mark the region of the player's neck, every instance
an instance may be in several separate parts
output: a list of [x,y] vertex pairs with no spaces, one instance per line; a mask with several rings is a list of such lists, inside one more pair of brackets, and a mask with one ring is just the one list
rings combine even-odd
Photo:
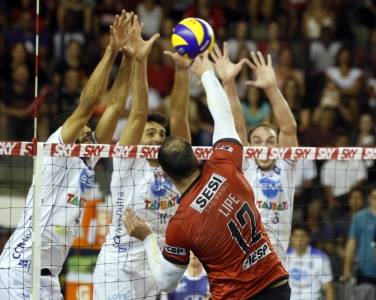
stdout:
[[197,170],[193,175],[188,178],[183,180],[180,182],[176,182],[172,181],[172,182],[182,195],[186,190],[187,190],[200,174],[200,172],[197,168]]

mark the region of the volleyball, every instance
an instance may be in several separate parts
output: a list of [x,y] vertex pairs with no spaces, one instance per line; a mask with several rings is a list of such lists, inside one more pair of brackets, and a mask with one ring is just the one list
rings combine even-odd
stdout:
[[209,51],[212,49],[215,40],[214,33],[210,25],[205,21],[201,19],[197,18],[188,18],[181,21],[175,28],[171,38],[173,46],[179,55],[180,54],[183,58],[190,59],[194,59],[196,56],[201,55],[207,50]]

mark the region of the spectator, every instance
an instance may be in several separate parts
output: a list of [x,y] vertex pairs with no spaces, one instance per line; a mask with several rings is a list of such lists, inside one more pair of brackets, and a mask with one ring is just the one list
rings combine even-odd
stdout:
[[252,24],[256,24],[260,22],[268,23],[272,18],[274,9],[274,1],[272,0],[248,0],[248,9]]
[[376,25],[376,0],[362,0],[363,4],[360,10],[360,21],[370,29],[375,27]]
[[80,76],[79,80],[82,86],[84,86],[86,82],[88,76],[90,72],[88,66],[85,61],[82,55],[82,47],[80,43],[76,41],[72,41],[68,44],[66,53],[68,54],[63,58],[56,62],[53,73],[53,85],[58,88],[62,83],[62,77],[69,69],[76,70]]
[[74,111],[79,103],[83,85],[78,71],[73,69],[68,69],[63,76],[64,79],[61,87],[53,90],[49,97],[48,101],[50,109],[50,116],[54,117],[63,113]]
[[343,131],[340,127],[336,125],[337,111],[329,107],[325,107],[320,113],[317,119],[317,121],[308,128],[303,137],[303,146],[320,147],[333,147],[337,138]]
[[[175,26],[174,20],[171,18],[164,18],[162,21],[160,39],[159,37],[158,41],[164,51],[168,51],[173,52],[175,51],[172,45],[171,40],[171,36],[173,32],[173,30]],[[166,55],[164,57],[164,61],[166,64],[173,65],[173,60],[171,59]]]
[[310,239],[309,234],[309,230],[303,226],[295,226],[292,231],[290,242],[290,247],[287,252],[287,258],[288,270],[290,274],[289,281],[292,289],[291,296],[291,300],[317,300],[322,299],[322,290],[324,290],[325,300],[334,300],[335,298],[334,290],[332,281],[333,279],[330,261],[327,255],[323,252],[313,247],[309,246]]
[[307,199],[311,198],[309,193],[312,189],[314,185],[314,180],[318,175],[317,171],[316,162],[313,160],[302,159],[298,160],[296,168],[296,176],[294,200],[294,209],[293,213],[294,215],[293,219],[299,222],[303,222],[303,215],[306,210],[309,203],[308,203]]
[[375,131],[373,118],[371,114],[369,113],[365,113],[360,116],[358,126],[358,130],[352,137],[352,146],[359,147],[374,147],[375,145]]
[[244,46],[247,48],[248,52],[255,52],[257,51],[257,47],[256,43],[252,41],[250,37],[249,26],[246,21],[240,21],[236,23],[235,33],[235,37],[228,40],[228,44],[229,54],[230,60],[234,61],[238,58],[241,47]]
[[376,264],[374,258],[373,240],[376,227],[376,188],[371,186],[368,196],[368,206],[357,213],[352,219],[348,239],[346,244],[344,262],[344,281],[349,282],[355,275],[357,284],[366,283],[370,283],[376,286]]
[[94,11],[93,24],[93,31],[97,36],[104,33],[108,33],[108,29],[110,25],[112,25],[115,16],[120,13],[122,8],[120,2],[115,0],[103,0],[97,3]]
[[272,64],[276,66],[278,63],[278,59],[279,53],[282,48],[286,48],[290,47],[290,44],[286,41],[282,39],[281,40],[279,26],[277,22],[276,21],[272,21],[268,23],[268,39],[259,41],[258,44],[257,48],[263,55],[270,54],[272,58]]
[[320,38],[321,32],[322,27],[330,27],[334,35],[336,31],[336,21],[335,12],[330,8],[328,3],[324,0],[310,0],[307,8],[303,15],[302,24],[303,33],[305,38],[311,40]]
[[253,127],[259,123],[264,122],[270,123],[271,119],[271,106],[267,101],[263,101],[262,97],[262,90],[256,87],[250,86],[246,97],[246,102],[242,102],[242,109],[247,129],[248,131]]
[[217,33],[219,29],[225,25],[225,20],[223,10],[217,5],[213,4],[213,0],[196,0],[196,4],[186,9],[184,13],[184,18],[195,17],[200,18],[204,20],[210,24],[214,32]]
[[359,68],[353,67],[353,63],[352,54],[350,48],[346,46],[342,46],[337,53],[335,65],[336,66],[327,68],[326,73],[327,77],[335,83],[339,89],[342,97],[352,97],[358,99],[360,95],[362,83],[362,79],[363,73]]
[[158,3],[157,5],[155,0],[143,0],[137,7],[137,12],[140,22],[144,23],[143,32],[142,30],[142,35],[147,39],[151,38],[154,34],[160,32],[161,23],[163,18],[163,13],[162,8]]
[[4,83],[0,90],[0,123],[1,127],[0,134],[0,140],[11,140],[26,141],[31,139],[33,135],[33,121],[31,113],[28,109],[30,105],[32,105],[34,98],[34,88],[29,82],[30,75],[27,65],[19,65],[14,68],[11,77],[11,81],[7,83]]
[[301,23],[302,15],[306,8],[308,4],[309,0],[284,0],[286,1],[281,1],[280,6],[281,4],[281,9],[286,13],[288,20],[288,37],[292,38],[296,38],[300,33],[301,27]]
[[[355,187],[351,189],[348,198],[348,203],[349,211],[345,214],[339,216],[334,224],[335,236],[337,251],[340,255],[341,261],[344,258],[346,241],[347,241],[351,222],[355,215],[366,206],[366,197],[364,193],[364,188]],[[343,260],[341,265],[343,267]]]
[[201,300],[208,299],[210,296],[209,281],[208,283],[207,275],[201,263],[195,255],[191,251],[190,257],[190,261],[188,267],[183,276],[176,290],[168,294],[162,292],[161,300],[181,300],[190,299]]
[[376,69],[373,77],[368,79],[367,83],[368,93],[368,107],[374,114],[376,111]]
[[286,79],[290,77],[294,77],[299,83],[302,89],[301,95],[303,96],[304,94],[304,86],[305,82],[304,78],[304,74],[302,70],[293,68],[293,54],[291,49],[289,48],[281,48],[280,52],[279,53],[277,66],[275,70],[276,74],[278,88],[282,91],[282,88],[285,83]]
[[324,221],[324,213],[323,202],[319,199],[312,199],[308,205],[306,213],[307,217],[306,218],[307,226],[309,230],[310,234],[311,246],[319,249],[324,252],[330,256],[334,254],[336,250],[334,244],[334,240],[335,234],[333,225]]
[[[344,212],[346,209],[347,200],[351,189],[356,186],[362,186],[367,180],[367,170],[363,160],[355,160],[352,159],[348,160],[330,160],[325,162],[322,167],[320,176],[321,180],[321,183],[324,187],[325,198],[328,200],[329,208],[333,213],[336,208],[336,214],[340,211]],[[335,147],[350,147],[350,142],[348,136],[344,134],[338,136],[335,142]]]
[[320,37],[320,39],[311,41],[309,46],[309,50],[310,68],[311,73],[324,73],[327,68],[334,66],[336,56],[338,52],[341,47],[341,43],[333,40],[333,35],[330,27],[322,27]]
[[356,52],[356,66],[361,69],[364,73],[364,76],[367,78],[371,77],[375,77],[374,71],[376,68],[376,28],[374,28],[369,30],[368,42],[367,43],[365,47],[358,47],[357,51]]
[[[281,91],[286,100],[297,123],[298,128],[298,137],[301,138],[302,134],[306,131],[310,124],[310,108],[302,108],[303,96],[303,89],[298,81],[295,77],[291,76],[286,79]],[[278,125],[274,119],[274,123],[278,126]]]
[[147,70],[148,81],[149,87],[154,89],[159,92],[162,97],[169,95],[171,93],[174,81],[174,68],[171,66],[164,63],[163,51],[161,46],[157,40],[153,45],[150,53],[148,57]]
[[[29,56],[34,57],[35,53],[36,46],[35,31],[35,27],[34,23],[35,21],[34,16],[31,12],[25,11],[20,16],[19,27],[15,30],[10,32],[7,37],[8,43],[11,45],[20,42],[24,44]],[[45,35],[41,31],[39,34],[39,51],[44,51],[43,48],[47,47],[47,40]]]
[[[251,69],[244,66],[243,66],[241,70],[236,78],[236,82],[235,82],[238,95],[238,96],[241,101],[245,101],[248,90],[248,86],[246,85],[246,81],[248,81],[251,77],[252,79],[252,74],[250,70]],[[249,54],[249,52],[246,46],[242,45],[239,50],[238,57],[235,61],[240,61],[244,58],[248,58]]]
[[79,22],[75,13],[71,11],[67,11],[64,15],[63,23],[58,31],[54,34],[53,39],[54,56],[55,60],[65,59],[67,56],[66,50],[69,44],[74,41],[78,43],[83,47],[87,41],[83,32],[77,30],[76,24]]
[[59,28],[64,28],[66,15],[67,13],[76,20],[73,30],[74,31],[82,32],[86,34],[90,34],[91,30],[92,14],[90,6],[86,4],[84,0],[67,0],[60,3],[58,9],[57,16],[58,24]]

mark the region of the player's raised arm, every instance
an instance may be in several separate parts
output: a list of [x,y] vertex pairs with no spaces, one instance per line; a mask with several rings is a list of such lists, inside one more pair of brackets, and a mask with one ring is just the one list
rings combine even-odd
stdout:
[[137,53],[135,57],[135,64],[132,82],[132,105],[127,124],[123,130],[119,142],[120,145],[136,145],[140,143],[147,119],[148,111],[148,94],[147,71],[147,58],[151,50],[153,43],[159,38],[159,34],[154,34],[151,40],[145,41],[139,36],[139,44]]
[[228,49],[228,45],[225,41],[223,49],[223,56],[219,48],[215,43],[214,47],[213,52],[216,58],[214,66],[216,72],[222,81],[222,84],[227,95],[229,99],[232,112],[234,119],[236,130],[240,138],[243,145],[248,145],[247,132],[244,118],[243,113],[240,102],[237,92],[235,83],[235,79],[242,67],[246,60],[247,59],[243,59],[236,64],[232,63],[229,58]]
[[[238,140],[240,143],[240,139],[236,131],[233,117],[229,100],[223,88],[214,73],[213,66],[208,57],[207,50],[202,57],[196,57],[191,67],[194,74],[200,78],[206,92],[207,97],[208,107],[214,120],[213,146],[217,142],[222,139],[230,138]],[[218,58],[212,50],[211,55],[215,63]]]
[[250,68],[254,71],[257,78],[256,81],[247,81],[246,84],[260,88],[264,90],[271,104],[275,116],[280,126],[279,141],[279,146],[284,147],[298,147],[297,134],[297,126],[295,120],[287,102],[280,91],[277,86],[276,78],[274,70],[272,66],[272,60],[270,55],[267,56],[267,63],[265,60],[261,53],[262,52],[257,52],[257,56],[253,51],[251,55],[254,62],[246,61]]
[[191,65],[192,61],[181,57],[177,52],[173,53],[169,51],[165,51],[164,54],[170,57],[174,61],[175,65],[175,71],[174,86],[171,94],[170,101],[171,113],[170,122],[170,126],[171,134],[178,136],[185,139],[191,144],[191,137],[188,120],[189,89],[189,76],[188,67]]
[[[134,63],[134,57],[137,53],[140,39],[141,29],[138,23],[138,18],[136,14],[133,19],[133,26],[130,22],[125,28],[125,24],[120,28],[119,38],[122,39],[128,34],[130,39],[128,45],[120,49],[123,53],[122,61],[114,83],[110,91],[106,109],[97,126],[95,132],[95,138],[98,143],[107,143],[111,142],[112,137],[117,125],[119,119],[123,111],[130,90],[130,86]],[[125,35],[122,38],[120,35],[121,34]]]
[[74,143],[76,140],[80,131],[84,128],[92,114],[102,100],[106,87],[110,71],[118,51],[129,43],[129,35],[123,32],[124,27],[130,22],[133,16],[133,13],[127,14],[124,9],[120,17],[117,15],[113,24],[110,28],[110,42],[106,49],[105,53],[99,64],[97,66],[90,77],[81,95],[79,104],[74,112],[63,125],[61,135],[62,141],[65,143]]

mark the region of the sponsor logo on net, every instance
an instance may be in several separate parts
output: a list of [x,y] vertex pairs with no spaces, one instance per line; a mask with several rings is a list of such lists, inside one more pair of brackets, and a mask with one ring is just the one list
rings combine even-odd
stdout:
[[256,250],[249,255],[248,259],[246,259],[243,265],[243,270],[245,270],[249,268],[264,258],[271,253],[271,251],[267,243],[266,242]]
[[170,245],[165,244],[165,248],[166,252],[167,252],[173,255],[186,256],[187,254],[186,250],[183,248],[168,246]]
[[191,204],[190,207],[191,207],[200,213],[202,213],[207,205],[208,205],[213,198],[216,192],[222,185],[227,179],[224,177],[215,173],[213,173],[210,179],[199,195],[197,197]]

